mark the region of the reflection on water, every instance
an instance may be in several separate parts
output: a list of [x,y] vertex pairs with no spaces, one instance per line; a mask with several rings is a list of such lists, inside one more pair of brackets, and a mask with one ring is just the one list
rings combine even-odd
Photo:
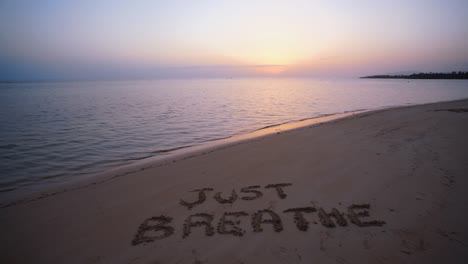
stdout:
[[370,80],[350,79],[328,80],[304,79],[254,79],[226,80],[216,79],[198,80],[167,80],[111,82],[0,84],[0,193],[22,187],[41,183],[62,181],[79,175],[99,172],[115,166],[131,163],[132,161],[166,153],[172,149],[247,132],[270,125],[322,115],[360,109],[448,100],[468,97],[468,81],[419,80]]

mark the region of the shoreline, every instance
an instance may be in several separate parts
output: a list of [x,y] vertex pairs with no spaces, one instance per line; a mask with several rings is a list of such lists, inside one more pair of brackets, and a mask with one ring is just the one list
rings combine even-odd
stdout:
[[163,155],[157,155],[136,160],[132,164],[123,165],[100,172],[87,175],[83,175],[78,179],[70,179],[63,182],[55,183],[50,183],[31,190],[20,190],[7,197],[6,199],[0,202],[0,209],[42,199],[59,194],[89,187],[94,185],[103,183],[147,169],[163,166],[179,161],[199,156],[241,144],[244,144],[277,134],[288,133],[295,130],[299,130],[323,124],[323,123],[334,122],[350,118],[359,118],[360,115],[366,115],[400,108],[424,106],[428,105],[444,103],[457,102],[468,100],[468,98],[453,100],[432,102],[428,103],[387,106],[374,109],[361,109],[345,111],[342,113],[325,114],[314,117],[274,124],[253,130],[249,132],[211,140],[208,140],[198,144],[185,146],[175,147]]
[[299,127],[284,133],[272,134],[200,152],[153,167],[141,167],[129,177],[115,177],[71,191],[65,191],[0,209],[0,225],[2,229],[0,261],[7,263],[188,263],[230,263],[234,264],[273,263],[441,263],[462,263],[468,256],[468,225],[461,220],[468,217],[466,191],[468,187],[466,155],[468,147],[468,100],[453,101],[370,111],[319,124]]
[[347,111],[343,113],[327,114],[315,117],[266,126],[249,132],[218,139],[209,140],[199,144],[172,148],[167,154],[161,155],[157,155],[137,160],[130,164],[120,166],[98,173],[87,175],[83,175],[78,179],[71,179],[64,182],[47,184],[49,186],[44,186],[38,190],[21,192],[19,191],[12,197],[16,197],[0,203],[0,209],[12,206],[26,202],[35,201],[52,196],[57,194],[89,187],[89,186],[106,182],[113,179],[135,173],[143,169],[158,167],[182,160],[202,155],[240,144],[244,144],[253,141],[279,133],[286,133],[290,131],[337,120],[359,113],[366,110],[357,110],[355,111]]
[[[280,81],[256,79],[252,80],[236,80],[235,82],[219,80],[178,80],[149,82],[94,84],[80,89],[75,85],[61,85],[30,90],[36,85],[21,85],[14,89],[6,89],[4,94],[13,96],[27,94],[29,90],[34,91],[34,98],[40,99],[50,93],[70,98],[70,103],[82,97],[68,97],[77,91],[84,96],[92,96],[95,88],[107,92],[111,86],[125,94],[130,86],[134,92],[145,94],[159,102],[139,109],[129,120],[124,112],[118,115],[99,105],[99,100],[108,101],[99,95],[90,101],[98,111],[94,112],[93,108],[80,107],[87,114],[75,116],[72,110],[54,114],[55,109],[68,101],[53,100],[57,107],[49,108],[53,105],[44,105],[46,112],[34,113],[34,108],[25,105],[24,110],[20,103],[5,108],[3,139],[2,147],[4,154],[2,158],[4,175],[0,195],[0,203],[23,198],[25,194],[46,192],[52,187],[89,178],[116,168],[129,165],[157,154],[165,156],[170,153],[165,151],[174,147],[203,144],[203,141],[247,133],[271,124],[275,124],[332,113],[362,108],[373,109],[384,106],[391,107],[413,103],[447,100],[466,97],[468,91],[463,83],[455,82],[428,82],[424,81],[412,84],[398,81],[364,81],[356,79],[316,78],[304,79],[296,78]],[[252,109],[243,109],[235,106],[229,107],[230,97],[219,97],[221,93],[215,92],[215,87],[228,87],[223,92],[238,91],[247,91],[247,87],[266,87],[271,86],[290,86],[294,96],[310,98],[287,102],[289,96],[275,98],[281,107],[267,110],[266,100],[260,100],[262,111],[249,113],[255,109],[255,103],[251,104]],[[203,113],[194,116],[187,107],[168,112],[164,109],[177,109],[177,103],[172,106],[157,94],[171,92],[172,87],[196,93],[203,91],[218,98],[221,111],[209,112],[218,104],[206,102]],[[251,94],[257,96],[261,94],[282,93],[281,89],[262,89]],[[135,104],[150,102],[143,96],[131,96]],[[110,96],[113,104],[119,102],[118,92]],[[17,111],[23,113],[16,122],[8,116],[14,116]],[[252,101],[247,97],[236,97],[241,102]],[[28,120],[33,115],[41,118]],[[205,87],[199,91],[192,87]],[[123,108],[117,107],[115,111],[123,111]],[[154,151],[163,151],[163,153],[151,153]],[[326,92],[320,93],[321,86]],[[153,90],[148,87],[161,87]],[[328,96],[334,100],[329,103]],[[56,117],[59,113],[63,118]]]

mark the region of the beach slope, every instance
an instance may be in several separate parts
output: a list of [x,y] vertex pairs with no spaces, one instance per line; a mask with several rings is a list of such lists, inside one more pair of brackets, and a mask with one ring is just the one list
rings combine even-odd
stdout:
[[468,100],[396,108],[365,113],[330,122],[279,133],[212,150],[177,158],[164,164],[143,166],[131,173],[75,189],[3,206],[0,210],[0,263],[9,263],[240,263],[464,263],[468,257]]

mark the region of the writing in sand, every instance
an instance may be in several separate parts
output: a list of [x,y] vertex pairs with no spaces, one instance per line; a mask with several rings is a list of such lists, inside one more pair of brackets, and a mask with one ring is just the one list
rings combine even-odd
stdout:
[[[301,231],[307,231],[310,223],[306,216],[313,213],[317,214],[321,225],[327,228],[341,227],[348,226],[348,221],[353,224],[359,227],[380,226],[384,225],[385,221],[375,220],[368,220],[370,207],[368,203],[362,204],[353,204],[347,207],[347,212],[343,213],[335,208],[328,210],[322,207],[308,206],[290,208],[282,211],[282,216],[270,208],[258,210],[251,214],[244,211],[237,211],[223,212],[217,221],[213,214],[202,212],[195,213],[187,216],[182,227],[182,238],[188,238],[193,230],[199,228],[204,230],[206,236],[212,236],[216,234],[238,236],[243,236],[247,231],[241,227],[241,220],[250,221],[253,233],[259,233],[264,231],[264,227],[269,226],[276,232],[283,232],[283,218],[287,217],[294,221],[297,229]],[[137,232],[131,243],[133,245],[137,245],[167,238],[171,236],[175,233],[175,228],[172,224],[174,218],[164,215],[149,217],[138,227]],[[217,192],[211,197],[221,204],[232,204],[239,200],[250,201],[262,198],[265,191],[274,195],[280,199],[286,199],[287,195],[286,191],[287,187],[291,187],[292,183],[278,183],[276,184],[269,184],[263,187],[257,185],[244,187],[239,190],[239,196],[237,191],[233,189],[228,197],[223,197],[222,192]],[[208,198],[207,194],[215,190],[211,188],[203,188],[190,191],[195,194],[195,199],[189,201],[180,199],[180,204],[190,210],[204,203]],[[313,224],[319,224],[315,220]]]

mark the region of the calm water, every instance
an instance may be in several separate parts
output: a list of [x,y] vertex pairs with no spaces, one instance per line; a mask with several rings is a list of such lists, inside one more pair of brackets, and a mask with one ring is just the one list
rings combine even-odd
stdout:
[[268,125],[352,110],[468,98],[468,82],[452,80],[370,80],[350,79],[328,80],[302,79],[265,79],[211,80],[169,80],[112,82],[0,84],[0,196],[12,191],[54,182],[59,182],[126,164],[148,157],[167,154],[164,150],[202,143],[211,140],[248,132]]

